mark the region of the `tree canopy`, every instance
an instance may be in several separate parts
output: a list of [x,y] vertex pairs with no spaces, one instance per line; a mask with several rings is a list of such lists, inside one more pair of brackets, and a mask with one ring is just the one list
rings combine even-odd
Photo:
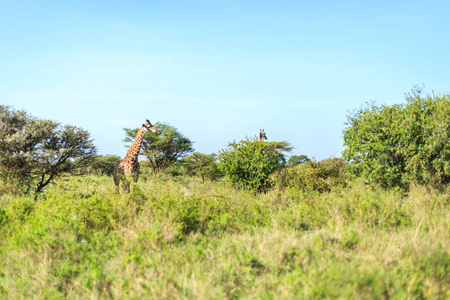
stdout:
[[88,132],[75,126],[61,124],[51,120],[39,119],[28,114],[23,110],[16,110],[8,106],[0,105],[0,175],[2,180],[11,185],[15,185],[16,189],[26,193],[33,191],[36,196],[50,183],[63,174],[68,173],[77,175],[79,171],[86,167],[92,157],[97,152]]
[[87,173],[93,173],[100,176],[106,175],[107,176],[112,176],[114,168],[119,163],[121,159],[119,156],[115,155],[98,155],[94,156],[87,170]]
[[[144,155],[149,159],[153,172],[156,173],[164,169],[177,160],[186,156],[193,152],[195,150],[192,146],[193,143],[176,128],[168,124],[157,122],[154,125],[158,132],[156,133],[150,131],[145,134],[142,145],[141,152]],[[126,137],[125,137],[124,141],[129,147],[129,143],[134,141],[135,136],[139,128],[134,129],[124,128]]]
[[342,156],[348,161],[352,172],[360,174],[370,182],[380,184],[385,187],[396,187],[407,188],[412,182],[442,186],[450,183],[450,95],[423,94],[421,89],[417,89],[406,95],[406,104],[390,105],[378,105],[370,103],[348,115],[347,127],[344,131],[344,141],[345,149]]
[[303,155],[294,155],[290,157],[287,162],[287,166],[292,167],[296,166],[300,164],[306,163],[312,160],[307,157],[309,156]]
[[195,152],[190,155],[182,159],[181,161],[188,174],[193,174],[200,175],[204,184],[205,180],[205,176],[212,180],[216,179],[220,176],[218,168],[216,163],[217,155],[213,153],[211,154],[204,154],[197,152]]

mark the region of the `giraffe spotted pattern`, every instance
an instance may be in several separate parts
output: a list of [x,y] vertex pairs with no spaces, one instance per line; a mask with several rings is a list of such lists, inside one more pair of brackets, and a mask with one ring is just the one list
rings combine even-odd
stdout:
[[126,154],[125,158],[120,161],[115,167],[113,172],[113,176],[114,182],[118,189],[118,192],[120,192],[119,186],[122,181],[124,185],[123,187],[125,192],[129,191],[130,184],[128,181],[131,175],[136,183],[139,177],[139,172],[140,166],[138,160],[138,158],[142,144],[143,138],[146,132],[151,131],[156,133],[157,131],[155,127],[151,124],[149,120],[146,120],[146,124],[143,124],[141,128],[139,129],[133,142]]

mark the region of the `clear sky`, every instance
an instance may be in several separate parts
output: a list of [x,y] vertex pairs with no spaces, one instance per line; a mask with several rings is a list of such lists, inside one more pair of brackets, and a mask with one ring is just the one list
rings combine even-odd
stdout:
[[35,116],[81,127],[91,133],[100,154],[125,155],[123,127],[138,128],[146,120],[170,123],[193,141],[195,150],[204,153],[219,152],[229,142],[258,134],[260,129],[265,129],[269,141],[287,141],[295,147],[293,153],[321,159],[333,156],[339,157],[343,148],[342,131],[345,127],[346,115],[368,101],[390,104],[404,102],[404,94],[418,84],[424,84],[428,92],[446,93],[450,91],[450,1],[283,1],[208,0],[160,1],[75,0],[71,1],[0,0],[0,103],[23,109]]

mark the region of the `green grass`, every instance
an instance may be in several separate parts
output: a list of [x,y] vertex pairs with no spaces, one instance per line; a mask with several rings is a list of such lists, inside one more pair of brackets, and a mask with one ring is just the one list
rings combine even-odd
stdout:
[[360,299],[450,299],[450,192],[438,192],[421,187],[413,187],[407,196],[399,192],[368,188],[356,180],[343,187],[337,187],[328,193],[302,193],[297,190],[273,191],[261,195],[229,188],[224,182],[202,184],[198,178],[164,176],[143,178],[129,195],[116,195],[111,177],[91,177],[62,179],[36,202],[32,198],[4,195],[0,199],[0,298],[11,299],[138,299],[142,298],[165,299],[315,299],[323,298]]

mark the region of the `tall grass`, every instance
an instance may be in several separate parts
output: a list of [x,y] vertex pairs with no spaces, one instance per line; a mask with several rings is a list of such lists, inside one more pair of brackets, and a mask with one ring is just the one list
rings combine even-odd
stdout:
[[116,195],[111,177],[90,177],[62,179],[37,202],[28,197],[3,195],[0,200],[0,298],[11,299],[102,299],[106,298],[127,299],[151,298],[158,299],[208,299],[241,298],[245,299],[352,298],[358,299],[417,298],[445,299],[450,297],[450,193],[433,191],[423,187],[412,187],[408,195],[392,190],[370,189],[355,179],[344,187],[334,187],[329,193],[302,192],[294,189],[274,190],[266,194],[257,194],[233,189],[224,182],[205,182],[193,177],[149,176],[137,184],[129,195]]

